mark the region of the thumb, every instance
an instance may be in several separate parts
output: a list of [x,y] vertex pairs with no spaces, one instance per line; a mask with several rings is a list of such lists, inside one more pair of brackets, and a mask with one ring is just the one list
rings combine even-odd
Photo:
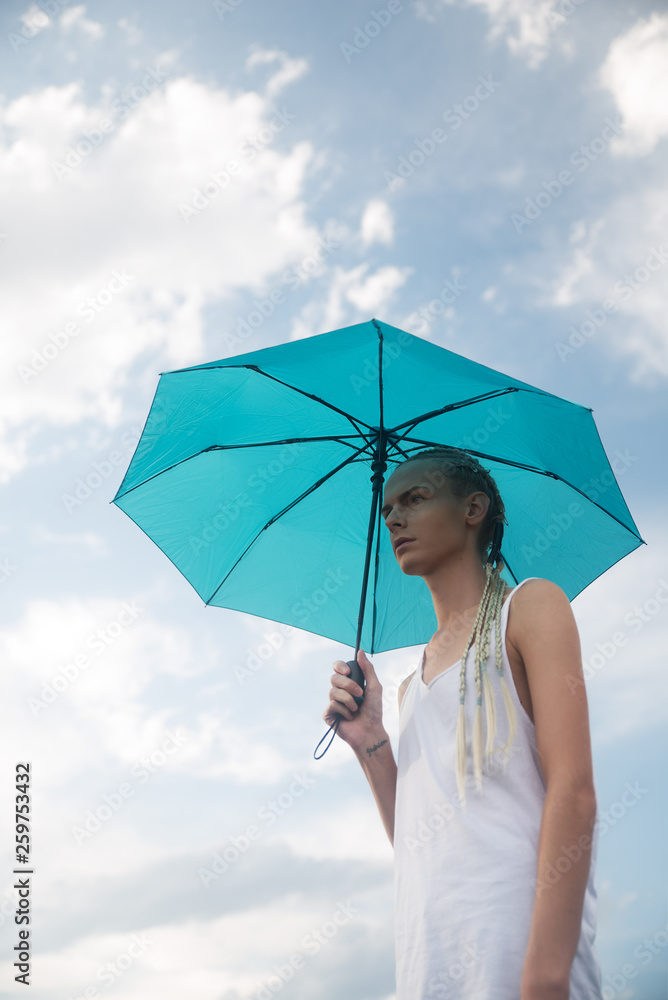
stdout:
[[377,676],[373,665],[367,656],[365,652],[360,649],[358,652],[358,663],[361,669],[367,683],[371,681],[372,683],[377,681]]

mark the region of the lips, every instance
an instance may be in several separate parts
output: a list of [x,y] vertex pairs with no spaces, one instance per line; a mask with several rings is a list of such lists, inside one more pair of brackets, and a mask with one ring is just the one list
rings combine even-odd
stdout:
[[393,544],[394,546],[395,553],[398,553],[399,549],[406,543],[409,543],[415,540],[405,536],[401,536],[395,540]]

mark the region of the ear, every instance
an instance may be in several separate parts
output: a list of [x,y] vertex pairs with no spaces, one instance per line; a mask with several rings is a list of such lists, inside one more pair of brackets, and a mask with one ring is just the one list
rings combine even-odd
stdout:
[[466,518],[468,523],[473,526],[477,526],[484,520],[491,502],[487,494],[481,492],[477,492],[470,495],[466,500],[467,510]]

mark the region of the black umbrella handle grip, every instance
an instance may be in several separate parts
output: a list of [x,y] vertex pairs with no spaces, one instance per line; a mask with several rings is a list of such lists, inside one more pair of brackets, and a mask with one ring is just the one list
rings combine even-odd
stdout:
[[[341,713],[337,713],[335,721],[319,742],[314,751],[314,759],[320,759],[328,749],[332,742],[342,718]],[[364,693],[365,688],[365,678],[359,665],[355,660],[347,661],[350,672],[349,676],[361,687]],[[319,748],[330,732],[332,734],[323,751],[318,755]],[[360,696],[353,696],[358,706],[362,704],[365,695]]]
[[[365,687],[365,678],[359,665],[355,660],[347,661],[347,664],[350,669],[350,676],[354,682],[360,686],[364,693]],[[364,695],[360,696],[354,696],[356,702],[358,706],[362,704]]]

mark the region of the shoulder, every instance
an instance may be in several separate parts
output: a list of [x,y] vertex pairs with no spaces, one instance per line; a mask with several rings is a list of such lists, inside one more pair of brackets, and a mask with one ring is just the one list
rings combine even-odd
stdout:
[[519,650],[523,639],[545,637],[561,630],[571,631],[577,628],[569,600],[563,589],[551,581],[543,578],[528,579],[513,596],[509,612],[507,631],[508,641]]
[[530,578],[518,588],[513,597],[511,607],[516,612],[526,612],[557,608],[570,608],[570,602],[564,591],[556,584],[549,580],[541,578]]
[[401,703],[406,690],[408,686],[416,672],[415,670],[403,680],[398,690],[398,701],[399,707],[401,707]]
[[570,604],[567,596],[561,587],[546,578],[529,578],[519,588],[513,598],[513,606],[542,606],[550,604]]

